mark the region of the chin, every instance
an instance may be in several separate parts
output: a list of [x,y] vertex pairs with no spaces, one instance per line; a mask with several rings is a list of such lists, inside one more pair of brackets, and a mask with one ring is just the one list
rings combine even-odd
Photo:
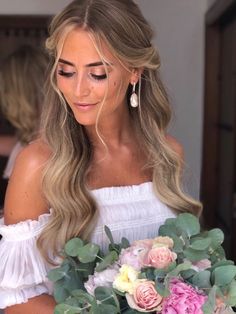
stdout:
[[79,124],[86,127],[87,126],[95,126],[96,122],[96,118],[88,117],[76,117],[75,115],[75,119],[77,122]]

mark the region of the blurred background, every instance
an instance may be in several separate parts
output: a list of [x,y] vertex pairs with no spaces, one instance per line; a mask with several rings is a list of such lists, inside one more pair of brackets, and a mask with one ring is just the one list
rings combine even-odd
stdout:
[[[184,178],[186,189],[191,195],[202,200],[204,205],[204,222],[207,227],[221,227],[226,235],[225,247],[230,257],[236,261],[236,232],[236,135],[235,119],[236,91],[236,0],[136,0],[146,17],[151,23],[155,31],[155,43],[159,50],[162,62],[162,77],[168,91],[174,112],[174,116],[170,128],[170,133],[180,141],[185,149],[186,170]],[[47,35],[47,28],[51,17],[65,6],[70,0],[0,0],[0,63],[10,53],[24,43],[38,47],[42,46]],[[0,134],[14,134],[14,129],[0,114]],[[7,181],[2,179],[0,185],[0,197],[2,202]],[[6,163],[7,157],[0,157],[0,178]]]

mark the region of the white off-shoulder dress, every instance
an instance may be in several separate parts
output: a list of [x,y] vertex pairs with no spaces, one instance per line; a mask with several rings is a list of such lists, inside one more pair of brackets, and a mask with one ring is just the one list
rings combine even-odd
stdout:
[[[5,226],[2,218],[0,221],[0,233],[2,236],[0,243],[0,308],[4,308],[16,304],[27,302],[28,299],[45,293],[49,294],[53,294],[53,287],[47,278],[47,274],[51,266],[45,263],[38,250],[36,244],[36,240],[49,220],[52,212],[41,215],[36,221],[29,220],[18,223],[14,225]],[[111,187],[103,188],[91,191],[99,206],[99,215],[96,227],[92,235],[92,241],[98,244],[105,250],[109,242],[104,231],[104,225],[108,225],[111,230],[115,241],[119,242],[121,237],[125,237],[131,242],[138,239],[151,238],[157,235],[159,226],[168,218],[175,217],[175,213],[158,199],[153,191],[153,187],[151,182],[148,182],[138,185],[119,187]]]

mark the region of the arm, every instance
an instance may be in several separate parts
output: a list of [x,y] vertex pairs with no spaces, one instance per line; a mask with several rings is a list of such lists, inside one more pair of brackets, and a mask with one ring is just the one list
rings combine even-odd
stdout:
[[0,135],[0,155],[3,156],[9,156],[13,148],[17,141],[16,137],[14,136]]
[[[4,209],[4,220],[6,225],[14,224],[29,219],[37,219],[39,215],[43,214],[48,212],[48,207],[42,195],[42,190],[41,183],[43,166],[49,156],[49,152],[43,145],[38,142],[36,142],[26,147],[18,156],[15,165],[12,175],[9,181],[9,185],[7,190]],[[41,295],[30,299],[25,303],[9,306],[5,311],[6,314],[51,314],[54,312],[55,302],[52,296],[46,295]]]
[[54,312],[54,308],[56,304],[55,300],[51,296],[47,295],[42,295],[31,299],[26,303],[16,305],[9,307],[5,309],[5,314],[53,314]]

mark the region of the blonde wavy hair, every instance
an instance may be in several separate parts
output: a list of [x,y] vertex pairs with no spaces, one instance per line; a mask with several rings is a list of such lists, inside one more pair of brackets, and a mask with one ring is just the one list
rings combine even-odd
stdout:
[[43,102],[44,94],[43,87],[45,82],[46,76],[45,74],[48,61],[45,53],[39,48],[35,48],[29,45],[24,45],[16,50],[3,61],[0,71],[0,105],[2,113],[6,118],[16,129],[16,135],[21,143],[26,144],[30,142],[36,135],[37,129],[40,119],[39,119]]
[[[181,176],[182,160],[172,149],[166,138],[166,130],[171,117],[171,111],[167,95],[159,76],[160,59],[157,51],[152,44],[153,32],[134,1],[130,0],[75,0],[53,19],[50,29],[50,35],[46,44],[52,59],[51,68],[52,68],[49,87],[47,93],[47,105],[43,113],[42,136],[51,149],[52,155],[46,166],[43,181],[44,194],[48,202],[53,209],[52,218],[38,240],[38,245],[45,257],[50,261],[47,255],[48,249],[52,250],[53,254],[58,255],[60,249],[68,239],[77,236],[88,239],[95,222],[98,210],[96,202],[92,196],[87,185],[87,179],[93,153],[93,147],[84,127],[77,122],[56,85],[56,67],[65,38],[70,31],[76,28],[85,29],[93,38],[99,51],[101,41],[105,43],[113,54],[121,63],[130,68],[143,69],[139,84],[139,90],[140,104],[139,108],[130,110],[130,117],[133,121],[139,139],[148,155],[147,167],[152,170],[154,191],[161,201],[178,212],[189,212],[199,215],[201,211],[201,204],[185,194],[181,186]],[[127,91],[127,103],[132,91],[131,84]]]

